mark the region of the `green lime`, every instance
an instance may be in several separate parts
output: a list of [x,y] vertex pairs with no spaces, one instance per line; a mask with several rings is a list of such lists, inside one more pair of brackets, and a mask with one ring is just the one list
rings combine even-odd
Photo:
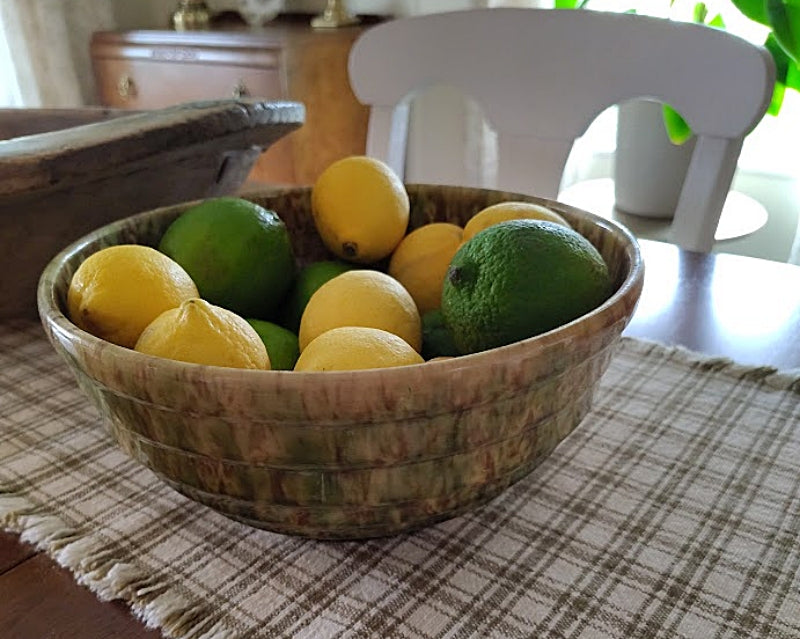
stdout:
[[286,301],[280,322],[287,328],[295,332],[299,331],[300,321],[304,310],[313,293],[327,281],[340,274],[358,267],[359,266],[336,260],[313,262],[301,268]]
[[598,306],[608,298],[612,291],[612,283],[607,266],[600,254],[587,239],[572,229],[552,222],[526,219],[502,222],[481,231],[461,246],[452,260],[445,279],[442,296],[442,312],[460,353],[466,354],[504,345],[548,331],[577,318]]
[[437,308],[429,311],[422,315],[422,355],[425,360],[443,356],[458,356],[460,352],[455,345],[450,329],[446,324],[441,309]]
[[187,271],[197,285],[201,297],[212,303],[228,309],[244,317],[271,319],[280,306],[295,277],[296,267],[288,229],[276,213],[247,200],[231,197],[223,197],[207,200],[186,210],[168,228],[162,238],[158,248],[177,262]]
[[297,335],[279,325],[266,321],[254,319],[245,320],[253,327],[266,347],[270,360],[271,370],[292,370],[298,358],[300,353]]

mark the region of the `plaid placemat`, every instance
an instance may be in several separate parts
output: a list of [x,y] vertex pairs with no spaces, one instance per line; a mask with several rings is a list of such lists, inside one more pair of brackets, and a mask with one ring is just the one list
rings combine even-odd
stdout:
[[472,513],[413,534],[364,542],[314,542],[248,528],[181,497],[115,448],[86,400],[36,324],[0,326],[0,524],[35,542],[103,598],[123,598],[143,620],[173,637],[305,637],[317,639],[340,637],[559,637],[624,638],[800,637],[800,375],[746,367],[647,342],[624,339],[599,387],[593,411],[538,469],[489,504]]

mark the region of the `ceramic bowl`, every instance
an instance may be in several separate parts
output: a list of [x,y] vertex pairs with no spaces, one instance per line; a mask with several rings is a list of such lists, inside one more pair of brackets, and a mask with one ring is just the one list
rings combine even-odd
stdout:
[[[486,502],[531,471],[581,422],[591,405],[596,387],[640,296],[644,268],[636,241],[626,229],[595,215],[547,200],[497,191],[443,186],[407,185],[412,205],[411,228],[433,221],[463,223],[485,205],[518,198],[554,207],[597,247],[610,267],[616,290],[604,304],[576,320],[537,337],[468,356],[400,368],[339,372],[254,371],[200,366],[147,356],[103,341],[77,328],[64,315],[66,293],[71,275],[82,260],[104,246],[132,242],[155,245],[168,224],[186,208],[186,204],[146,212],[103,227],[62,251],[43,272],[38,291],[39,312],[49,339],[75,373],[83,390],[99,409],[113,438],[123,449],[184,495],[248,525],[314,538],[353,539],[389,535],[421,527],[457,515]],[[249,198],[277,212],[289,227],[300,262],[330,257],[313,228],[308,187],[249,194]]]

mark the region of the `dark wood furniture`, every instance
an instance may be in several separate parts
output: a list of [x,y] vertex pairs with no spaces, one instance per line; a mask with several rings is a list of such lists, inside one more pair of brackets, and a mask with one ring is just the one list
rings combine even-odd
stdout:
[[[636,313],[625,334],[685,346],[704,353],[732,358],[743,363],[787,368],[800,366],[800,345],[797,340],[800,329],[800,267],[777,262],[732,255],[691,253],[671,245],[648,241],[641,241],[646,269],[644,292]],[[0,624],[6,636],[15,638],[42,637],[66,638],[79,636],[88,639],[112,637],[120,639],[141,639],[162,636],[157,632],[146,630],[120,602],[103,603],[90,592],[76,583],[68,572],[12,534],[0,533]]]
[[262,182],[310,184],[327,165],[340,157],[364,153],[368,111],[353,95],[347,76],[347,60],[352,43],[376,18],[365,17],[360,25],[345,28],[321,30],[310,29],[308,15],[284,15],[259,30],[232,23],[207,31],[156,31],[98,32],[93,35],[90,47],[99,103],[105,106],[129,109],[151,109],[188,101],[248,96],[274,100],[289,99],[306,104],[306,121],[303,127],[265,152],[251,172],[251,179]]
[[[244,183],[263,149],[300,126],[304,118],[300,105],[245,98],[207,101],[202,108],[184,105],[138,112],[97,108],[75,109],[0,109],[0,261],[0,319],[37,316],[36,287],[44,267],[62,248],[98,227],[134,213],[180,202],[235,193]],[[77,128],[81,123],[93,126]]]

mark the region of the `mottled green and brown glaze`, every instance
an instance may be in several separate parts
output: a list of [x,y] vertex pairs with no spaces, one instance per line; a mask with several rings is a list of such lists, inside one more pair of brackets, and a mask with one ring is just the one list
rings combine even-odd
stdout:
[[[221,369],[152,358],[96,339],[73,326],[62,313],[69,279],[80,261],[100,247],[127,241],[155,245],[166,227],[187,205],[155,210],[106,226],[60,254],[44,272],[39,289],[40,314],[51,341],[77,375],[80,385],[105,416],[110,431],[122,447],[179,491],[237,520],[276,531],[319,538],[362,538],[392,534],[417,528],[458,514],[487,501],[532,470],[579,423],[590,407],[594,390],[640,295],[644,269],[633,236],[615,224],[563,204],[510,193],[455,187],[407,185],[412,202],[411,227],[438,220],[462,224],[484,206],[504,200],[522,199],[551,205],[596,245],[609,265],[618,289],[604,305],[567,325],[531,339],[473,355],[420,365],[380,370],[315,373]],[[290,229],[298,258],[303,262],[330,257],[314,230],[307,187],[247,195],[277,212]]]

